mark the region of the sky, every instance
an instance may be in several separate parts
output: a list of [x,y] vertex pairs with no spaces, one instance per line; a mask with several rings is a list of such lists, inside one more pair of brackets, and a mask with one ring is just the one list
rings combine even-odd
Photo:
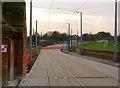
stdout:
[[[39,35],[42,31],[43,34],[49,31],[58,31],[62,33],[64,33],[62,32],[68,33],[68,30],[67,23],[70,23],[73,34],[77,34],[77,29],[79,32],[79,36],[80,34],[80,14],[75,12],[82,12],[83,16],[83,34],[86,33],[90,33],[94,34],[100,31],[110,32],[113,36],[114,34],[114,1],[116,0],[32,0],[33,4],[32,9],[32,28],[36,29],[36,19],[38,22],[38,31]],[[26,9],[27,27],[27,35],[29,35],[30,25],[30,0],[26,0]]]

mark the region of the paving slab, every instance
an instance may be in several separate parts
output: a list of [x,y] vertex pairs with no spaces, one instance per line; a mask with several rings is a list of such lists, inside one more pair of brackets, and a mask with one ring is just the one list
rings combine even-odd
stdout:
[[22,85],[25,86],[61,86],[71,86],[71,87],[75,86],[79,86],[79,88],[80,88],[80,83],[84,85],[85,86],[117,86],[118,84],[118,68],[113,66],[108,65],[91,60],[87,59],[86,59],[83,57],[74,56],[69,54],[66,54],[62,52],[59,50],[41,50],[41,52],[31,70],[29,74],[28,73],[24,79],[25,80]]

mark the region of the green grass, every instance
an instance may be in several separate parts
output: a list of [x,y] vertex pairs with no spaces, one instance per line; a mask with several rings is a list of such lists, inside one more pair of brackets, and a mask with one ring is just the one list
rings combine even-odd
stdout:
[[[114,43],[89,43],[87,44],[83,44],[83,49],[96,50],[101,50],[114,51]],[[70,49],[71,52],[76,52],[75,47],[76,49],[76,46],[72,46]],[[117,51],[120,52],[120,44],[119,42],[117,49],[118,47]],[[82,46],[80,45],[78,45],[77,48],[78,49]]]
[[71,46],[70,49],[71,52],[78,52],[76,50],[76,46]]

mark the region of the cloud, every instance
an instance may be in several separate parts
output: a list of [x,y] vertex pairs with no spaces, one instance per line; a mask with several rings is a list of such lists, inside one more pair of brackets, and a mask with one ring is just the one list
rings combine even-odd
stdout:
[[[68,30],[65,25],[68,20],[72,16],[72,17],[70,21],[69,22],[71,23],[71,27],[73,30],[73,34],[76,34],[77,29],[79,29],[79,14],[75,13],[77,14],[73,16],[71,15],[73,14],[72,10],[74,11],[75,9],[80,7],[84,2],[75,3],[77,2],[71,3],[66,2],[56,3],[54,2],[52,7],[51,10],[49,8],[51,3],[47,2],[33,2],[33,28],[35,28],[35,21],[38,20],[38,33],[43,32],[43,34],[51,30],[56,30],[62,32],[66,32],[67,34],[67,30]],[[102,30],[103,31],[112,32],[110,33],[114,34],[114,2],[105,3],[105,2],[98,3],[94,2],[90,2],[82,9],[83,13],[83,33],[89,32],[94,33],[98,32]],[[26,7],[27,13],[27,30],[29,36],[29,12],[29,3],[28,1]],[[97,7],[95,6],[106,6],[106,7]],[[110,7],[108,6],[108,8],[106,5],[112,5]],[[88,7],[92,7],[91,9]],[[69,11],[70,9],[71,11]]]

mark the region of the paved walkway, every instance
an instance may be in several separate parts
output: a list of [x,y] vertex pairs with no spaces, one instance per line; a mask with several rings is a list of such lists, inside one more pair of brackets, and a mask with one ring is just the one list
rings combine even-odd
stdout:
[[59,50],[41,50],[41,52],[36,61],[34,65],[29,74],[27,74],[25,78],[22,80],[21,85],[24,86],[60,86],[79,86],[82,88],[83,88],[86,86],[118,86],[118,68],[113,66],[108,65],[91,60],[87,59],[84,58],[86,57],[80,57],[68,54],[63,53]]
[[82,56],[76,53],[69,52],[69,54],[80,57],[82,57],[86,59],[91,60],[105,64],[112,66],[119,67],[120,69],[120,63],[109,60],[107,60],[100,58],[92,57],[84,55],[82,55]]

